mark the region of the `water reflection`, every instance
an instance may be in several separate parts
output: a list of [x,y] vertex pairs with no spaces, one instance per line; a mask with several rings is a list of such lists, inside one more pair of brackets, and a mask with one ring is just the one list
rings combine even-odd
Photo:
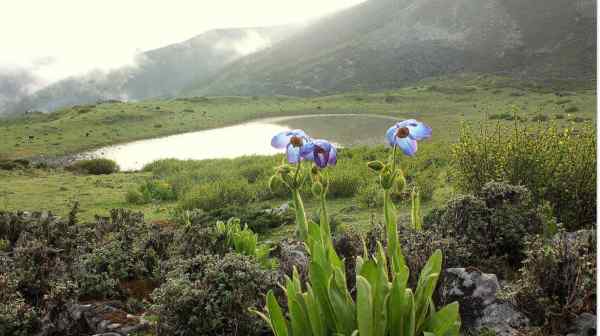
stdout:
[[385,130],[390,126],[395,118],[385,116],[343,115],[302,115],[304,116],[283,117],[264,119],[233,126],[181,134],[153,139],[142,140],[129,143],[105,147],[82,155],[86,157],[102,157],[114,160],[118,163],[122,170],[138,170],[148,163],[156,160],[168,158],[185,159],[194,159],[231,158],[253,154],[270,155],[280,152],[270,146],[271,136],[278,132],[298,128],[303,129],[314,138],[326,138],[343,146],[352,146],[362,144],[372,145],[382,143]]

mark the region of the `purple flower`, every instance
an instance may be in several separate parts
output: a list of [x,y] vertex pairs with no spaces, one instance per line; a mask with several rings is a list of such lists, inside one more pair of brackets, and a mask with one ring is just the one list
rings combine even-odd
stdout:
[[287,159],[289,163],[297,163],[303,159],[301,152],[302,148],[310,142],[310,139],[303,130],[295,130],[285,131],[277,134],[273,137],[271,141],[271,145],[275,148],[280,149],[286,149]]
[[305,159],[309,160],[314,161],[317,166],[321,168],[324,168],[328,166],[334,166],[337,162],[337,152],[335,147],[329,142],[325,140],[318,139],[308,143],[302,148],[301,152],[301,156]]
[[386,131],[386,138],[391,146],[398,146],[403,152],[405,155],[412,156],[417,152],[417,141],[419,141],[431,137],[432,131],[430,127],[425,124],[414,119],[409,119],[397,123]]

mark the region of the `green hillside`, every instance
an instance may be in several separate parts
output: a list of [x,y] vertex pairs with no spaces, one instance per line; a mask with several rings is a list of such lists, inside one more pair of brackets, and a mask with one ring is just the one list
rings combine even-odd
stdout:
[[486,1],[464,0],[450,2],[439,0],[372,0],[322,19],[303,31],[267,49],[239,60],[208,80],[198,81],[183,92],[190,95],[270,95],[277,94],[307,96],[329,94],[359,89],[378,90],[399,87],[427,77],[466,72],[500,73],[519,78],[535,79],[541,81],[556,79],[587,80],[595,78],[595,19],[595,6],[593,1],[586,0],[567,2],[559,0],[513,1]]

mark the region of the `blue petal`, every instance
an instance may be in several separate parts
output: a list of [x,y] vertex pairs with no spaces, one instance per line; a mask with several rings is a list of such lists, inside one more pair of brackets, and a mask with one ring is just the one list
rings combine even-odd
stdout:
[[300,149],[300,155],[303,159],[313,161],[314,159],[314,143],[308,142],[309,143],[305,143]]
[[414,156],[417,150],[417,141],[408,137],[404,138],[397,138],[397,139],[396,143],[406,156]]
[[405,126],[409,128],[409,137],[410,137],[415,140],[422,140],[428,138],[430,138],[432,134],[432,129],[427,125],[425,123],[419,122],[413,119],[409,119],[411,120],[407,120],[407,125]]
[[337,162],[337,151],[335,147],[333,146],[331,146],[331,149],[329,153],[329,160],[328,164],[331,166],[335,166]]
[[300,148],[298,147],[293,146],[292,144],[288,144],[287,148],[286,149],[287,158],[288,162],[293,164],[298,163],[301,159],[300,152]]
[[296,130],[291,130],[282,132],[277,134],[273,137],[271,141],[271,145],[275,148],[280,149],[286,148],[292,136],[296,136],[302,138],[306,142],[310,139],[304,131],[299,129],[294,129]]
[[386,135],[386,139],[387,139],[389,144],[393,147],[396,143],[396,133],[398,128],[397,125],[394,125],[387,130]]
[[278,149],[282,149],[286,147],[288,144],[290,140],[291,136],[289,131],[287,131],[279,133],[272,138],[271,142],[271,146]]

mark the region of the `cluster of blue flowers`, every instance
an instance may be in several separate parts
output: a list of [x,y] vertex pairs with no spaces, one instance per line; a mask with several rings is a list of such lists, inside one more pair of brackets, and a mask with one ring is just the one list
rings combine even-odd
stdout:
[[337,159],[337,150],[329,141],[320,139],[312,139],[303,130],[291,130],[277,134],[272,138],[271,145],[278,149],[286,149],[287,157],[288,162],[294,164],[304,160],[313,161],[318,167],[323,168],[336,165]]
[[[274,148],[286,150],[287,158],[288,162],[294,164],[298,163],[303,160],[313,161],[318,167],[323,168],[336,165],[337,159],[337,152],[335,146],[326,140],[318,139],[312,139],[302,130],[296,129],[279,133],[272,138],[271,144]],[[414,156],[417,151],[417,141],[431,137],[432,131],[430,127],[425,124],[414,119],[409,119],[397,123],[386,131],[386,138],[390,146],[400,148],[405,155]]]

